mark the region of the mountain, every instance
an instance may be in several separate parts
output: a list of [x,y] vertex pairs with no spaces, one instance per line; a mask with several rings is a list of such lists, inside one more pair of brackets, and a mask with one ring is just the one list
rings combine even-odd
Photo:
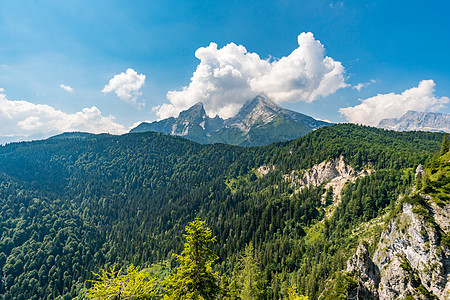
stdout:
[[399,118],[384,119],[380,121],[377,127],[391,130],[402,131],[420,131],[443,132],[450,132],[450,114],[424,112],[412,111],[410,110],[403,115]]
[[48,138],[49,140],[54,139],[76,139],[74,140],[87,139],[92,138],[96,136],[95,134],[86,132],[64,132],[66,133],[59,134]]
[[450,299],[450,205],[449,201],[450,181],[450,153],[446,144],[439,156],[435,156],[429,166],[424,169],[420,164],[415,173],[415,185],[410,193],[399,198],[393,210],[389,214],[381,215],[376,222],[384,223],[384,227],[378,240],[363,240],[353,257],[348,260],[346,270],[337,273],[334,279],[328,282],[326,288],[319,299]]
[[234,266],[248,244],[252,242],[257,252],[266,300],[286,299],[286,286],[295,281],[301,294],[317,299],[331,275],[343,269],[361,239],[377,239],[383,229],[378,218],[387,210],[394,209],[401,194],[405,194],[414,181],[414,171],[419,164],[423,164],[439,150],[443,134],[420,132],[398,132],[347,124],[322,127],[297,140],[260,147],[237,147],[223,144],[203,145],[175,136],[152,132],[127,134],[120,136],[98,135],[85,139],[54,139],[10,144],[0,148],[0,225],[0,298],[6,299],[73,299],[91,284],[85,280],[93,279],[92,272],[115,264],[125,267],[132,263],[145,268],[157,263],[174,267],[173,253],[180,253],[183,246],[183,228],[196,217],[203,218],[217,240],[212,249],[220,257],[213,267],[220,274],[232,275]]
[[187,110],[181,112],[177,118],[172,117],[163,120],[150,123],[143,122],[129,132],[132,133],[150,131],[160,132],[173,135],[181,136],[203,144],[222,143],[234,145],[249,146],[259,146],[269,144],[274,142],[291,140],[302,136],[321,127],[331,125],[330,123],[316,120],[314,118],[281,107],[272,101],[262,96],[257,96],[252,100],[245,103],[236,116],[225,120],[219,117],[211,118],[207,116],[202,103],[198,103]]

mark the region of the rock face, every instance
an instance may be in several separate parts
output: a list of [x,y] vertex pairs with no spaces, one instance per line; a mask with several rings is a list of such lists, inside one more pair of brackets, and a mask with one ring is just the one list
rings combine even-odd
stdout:
[[353,299],[379,299],[378,292],[378,288],[380,281],[380,272],[376,264],[374,264],[369,255],[369,252],[365,244],[361,244],[358,248],[355,254],[347,263],[347,267],[346,272],[353,275],[354,277],[358,278],[357,284],[357,288],[349,293],[348,298]]
[[422,131],[445,132],[450,132],[450,114],[434,113],[430,113],[413,111],[409,111],[399,118],[385,119],[381,120],[377,127],[391,130],[402,131]]
[[301,171],[294,171],[289,174],[284,175],[284,179],[291,182],[292,186],[299,190],[307,186],[312,185],[317,186],[326,182],[325,189],[332,188],[336,199],[339,200],[340,198],[341,191],[346,182],[350,180],[354,180],[359,177],[364,176],[371,172],[367,170],[356,172],[351,166],[346,164],[343,156],[341,156],[333,160],[325,161],[307,170]]
[[348,292],[347,299],[403,299],[409,296],[415,299],[450,299],[450,248],[442,242],[442,236],[449,234],[450,213],[450,203],[443,208],[433,204],[428,207],[418,204],[404,202],[400,213],[389,222],[385,231],[381,236],[372,261],[365,246],[360,245],[356,253],[348,262],[346,273],[352,276],[358,283],[358,288]]
[[231,118],[224,120],[217,116],[213,118],[209,117],[206,113],[202,103],[198,103],[187,110],[181,112],[177,118],[170,118],[155,122],[149,123],[142,123],[129,132],[137,132],[152,131],[181,136],[200,143],[223,143],[235,145],[250,146],[256,146],[265,145],[273,142],[291,140],[302,136],[314,130],[331,124],[326,122],[315,120],[314,118],[281,107],[263,96],[258,96],[252,100],[246,102],[237,115]]
[[187,110],[181,112],[177,118],[168,118],[160,121],[149,123],[142,123],[130,131],[131,133],[136,132],[142,132],[149,131],[160,132],[171,135],[184,136],[200,143],[207,143],[208,139],[207,134],[217,130],[223,126],[224,120],[218,117],[212,118],[207,116],[202,103],[198,103]]
[[[421,206],[414,206],[409,203],[405,202],[399,215],[390,222],[386,231],[382,234],[380,242],[374,255],[374,261],[381,270],[381,280],[379,289],[380,299],[393,299],[397,297],[404,297],[411,295],[419,298],[428,292],[434,294],[440,299],[450,299],[448,278],[450,269],[449,258],[450,252],[447,246],[441,243],[440,237],[445,233],[432,217],[434,213],[432,208],[427,209]],[[450,222],[450,215],[446,215],[446,223]]]

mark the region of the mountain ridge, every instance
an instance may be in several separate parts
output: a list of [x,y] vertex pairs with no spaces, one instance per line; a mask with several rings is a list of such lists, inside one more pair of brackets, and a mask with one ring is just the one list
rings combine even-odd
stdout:
[[420,131],[443,132],[450,132],[450,114],[427,112],[422,112],[410,110],[405,113],[405,114],[398,118],[390,118],[381,120],[376,127],[390,130],[403,131]]
[[207,115],[202,103],[198,102],[187,110],[180,112],[179,117],[173,117],[149,123],[145,122],[130,130],[130,133],[150,131],[160,132],[172,135],[177,135],[204,144],[222,143],[234,145],[249,146],[261,146],[274,142],[291,140],[302,136],[312,131],[327,125],[333,125],[330,123],[316,120],[309,116],[283,108],[271,100],[261,95],[260,95],[249,101],[247,101],[235,116],[224,120],[218,116],[212,118]]

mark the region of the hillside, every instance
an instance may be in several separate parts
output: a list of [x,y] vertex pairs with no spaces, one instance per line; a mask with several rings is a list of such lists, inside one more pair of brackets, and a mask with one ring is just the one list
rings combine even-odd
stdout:
[[[414,180],[414,171],[417,165],[425,163],[440,147],[443,134],[414,132],[401,133],[347,124],[323,127],[295,141],[278,143],[263,147],[248,148],[224,145],[202,145],[185,139],[152,132],[137,133],[120,136],[99,135],[85,139],[62,139],[10,144],[0,148],[0,196],[2,233],[0,255],[2,283],[0,292],[5,299],[74,298],[98,268],[112,264],[146,266],[166,260],[173,266],[172,253],[181,253],[183,228],[197,216],[205,220],[217,238],[214,250],[220,258],[213,268],[230,275],[232,267],[247,244],[252,243],[257,251],[265,284],[265,299],[277,299],[286,293],[284,282],[291,278],[296,281],[301,293],[315,300],[324,288],[324,282],[336,271],[342,269],[358,244],[358,237],[350,233],[362,223],[370,222],[395,204],[400,194],[406,192]],[[336,177],[328,177],[322,182],[303,181],[302,188],[296,182],[306,174],[316,174],[336,158],[348,175],[355,174],[341,189],[341,195],[333,195],[334,188],[325,185]],[[375,226],[371,234],[380,235],[382,231]],[[365,176],[356,176],[364,170]]]
[[[428,164],[426,168],[418,167],[416,171],[414,188],[409,194],[401,197],[391,212],[382,218],[384,226],[380,239],[366,239],[358,248],[355,254],[347,263],[347,269],[342,272],[338,272],[322,294],[320,299],[335,299],[340,297],[350,299],[449,299],[450,295],[450,263],[448,259],[450,252],[450,155],[448,141],[444,141],[440,154],[435,156]],[[371,254],[367,248],[370,242],[374,250]]]

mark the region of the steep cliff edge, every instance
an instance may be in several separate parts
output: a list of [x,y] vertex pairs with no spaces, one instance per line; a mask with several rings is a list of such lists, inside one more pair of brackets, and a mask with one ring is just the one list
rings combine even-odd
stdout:
[[[416,175],[416,183],[412,193],[399,199],[397,205],[385,219],[385,228],[375,248],[373,259],[370,258],[369,252],[366,244],[361,244],[354,255],[347,263],[347,269],[334,275],[323,292],[319,299],[376,299],[450,299],[450,153],[447,145],[432,161],[426,169],[420,169]],[[349,283],[344,285],[336,280],[343,281]]]
[[[355,284],[347,286],[347,290],[341,293],[348,299],[450,299],[450,250],[448,242],[448,228],[450,220],[449,210],[450,204],[438,208],[441,216],[438,222],[433,216],[438,213],[431,205],[427,205],[426,199],[418,194],[403,200],[400,211],[388,222],[387,226],[380,239],[372,260],[365,244],[360,244],[354,256],[347,262],[347,269],[339,276],[347,276],[354,280]],[[319,299],[332,299],[329,295],[335,295],[335,291],[330,291],[333,287],[333,283],[329,283],[329,289],[325,291]]]

